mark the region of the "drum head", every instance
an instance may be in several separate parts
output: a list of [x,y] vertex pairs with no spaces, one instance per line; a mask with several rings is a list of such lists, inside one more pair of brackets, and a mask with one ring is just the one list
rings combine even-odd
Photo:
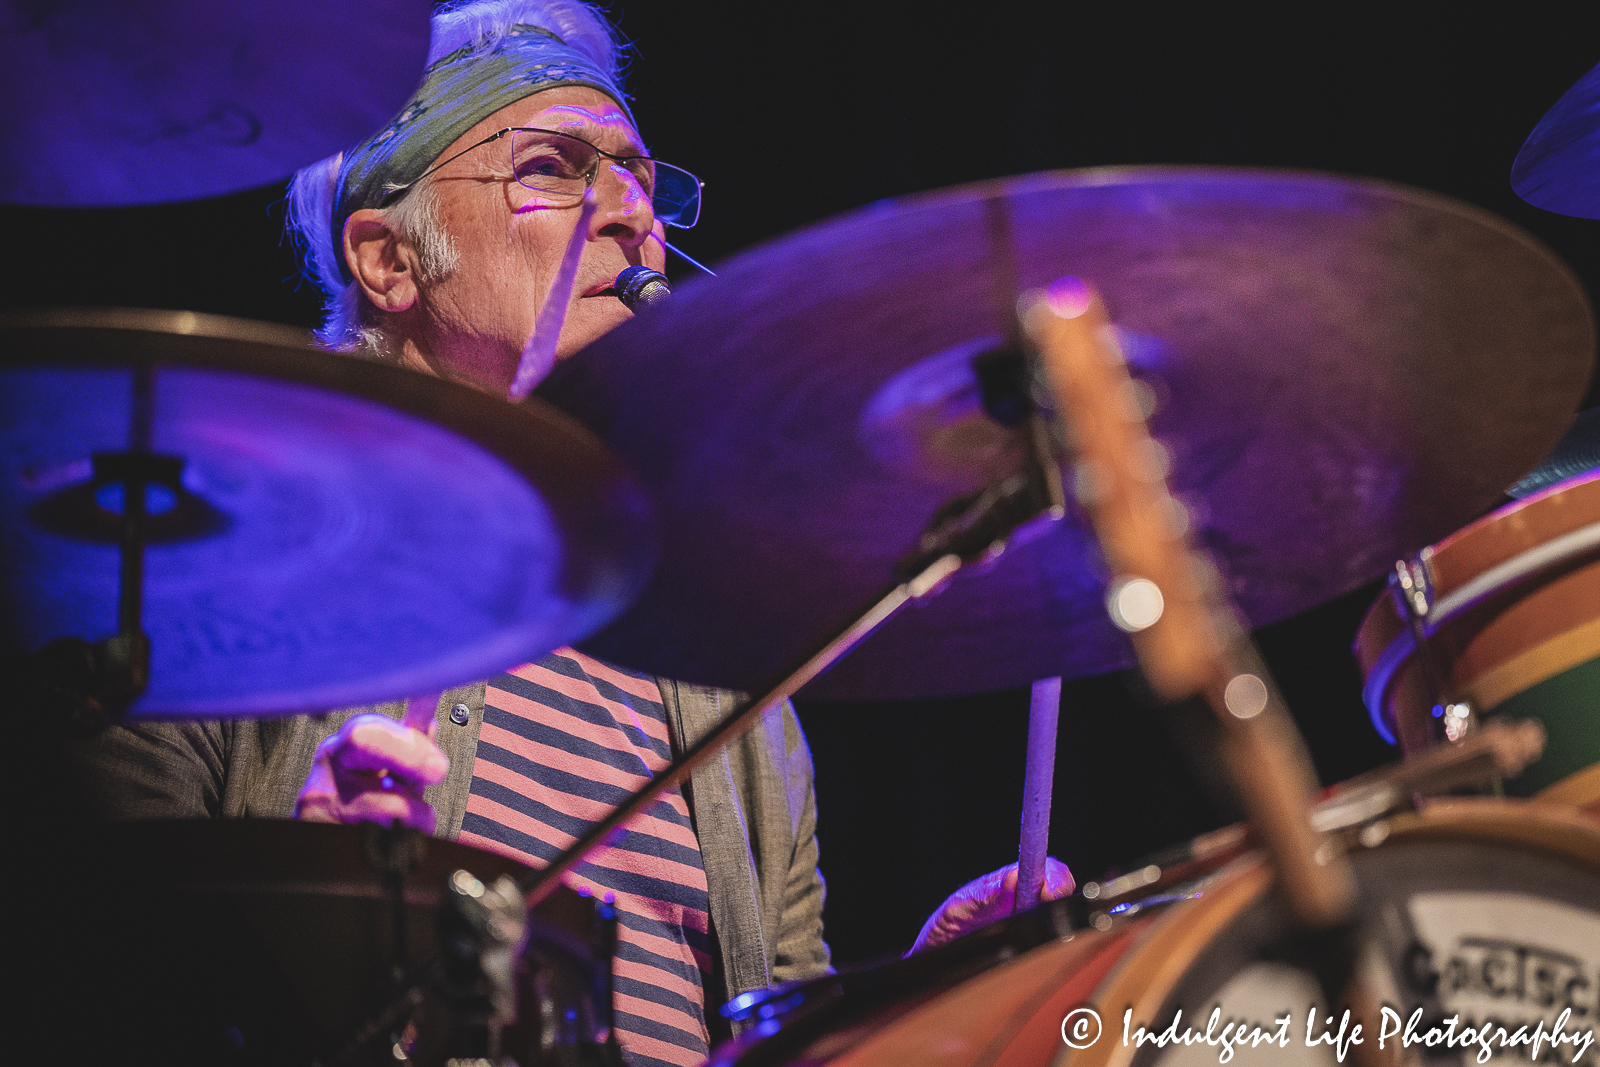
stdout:
[[[839,1041],[786,1042],[782,1033],[712,1062],[749,1067],[798,1063],[856,1067],[1180,1067],[1259,1065],[1338,1067],[1356,1064],[1356,1050],[1322,1043],[1330,1011],[1313,967],[1338,957],[1318,956],[1315,943],[1293,933],[1263,863],[1252,857],[1212,877],[1193,899],[1099,929],[1080,930],[993,967],[861,1036]],[[1352,1001],[1366,1051],[1374,1051],[1379,1027],[1401,1032],[1419,1007],[1409,1054],[1454,1063],[1476,1062],[1480,1048],[1420,1047],[1415,1040],[1456,1015],[1456,1033],[1488,1023],[1528,1035],[1542,1022],[1547,1036],[1569,1006],[1564,1034],[1583,1036],[1600,1020],[1600,827],[1567,810],[1534,802],[1455,801],[1365,828],[1351,858],[1360,887],[1357,995],[1342,991],[1331,1029],[1336,1036],[1345,1003]],[[1553,1053],[1546,1041],[1539,1061],[1571,1064],[1575,1045],[1563,1044]],[[1528,1054],[1527,1046],[1495,1048],[1500,1063]],[[1244,1022],[1246,1047],[1222,1048],[1224,1028],[1236,1039]],[[1393,1032],[1385,1038],[1385,1055],[1394,1055]]]
[[[1236,882],[1173,914],[1095,995],[1113,1048],[1062,1056],[1079,1067],[1093,1063],[1197,1067],[1218,1063],[1331,1065],[1352,1062],[1348,1049],[1341,1059],[1336,1042],[1342,1024],[1347,1040],[1360,1022],[1364,1044],[1374,1047],[1381,1032],[1388,1052],[1407,1034],[1431,1062],[1477,1062],[1483,1046],[1460,1036],[1490,1024],[1491,1055],[1504,1059],[1528,1054],[1527,1045],[1502,1045],[1497,1032],[1550,1033],[1567,1010],[1566,1035],[1588,1033],[1600,1010],[1600,835],[1575,817],[1536,805],[1474,800],[1452,803],[1430,816],[1377,825],[1350,857],[1360,886],[1359,992],[1342,981],[1337,1008],[1332,1009],[1314,968],[1337,968],[1336,958],[1316,951],[1328,947],[1294,934],[1279,898]],[[1221,1059],[1224,1028],[1247,1043]],[[1558,1047],[1555,1062],[1571,1063],[1575,1045]],[[1196,952],[1173,947],[1174,936],[1190,945]],[[1138,1045],[1141,1026],[1151,1041]],[[1130,1042],[1121,1041],[1126,1016]]]
[[[1510,842],[1425,837],[1406,839],[1352,856],[1362,895],[1364,954],[1360,970],[1377,1017],[1363,1020],[1353,1012],[1346,1035],[1362,1020],[1364,1042],[1374,1044],[1380,1032],[1401,1031],[1419,1007],[1423,1011],[1411,1034],[1423,1035],[1457,1016],[1456,1034],[1491,1023],[1513,1034],[1519,1027],[1552,1029],[1563,1010],[1571,1009],[1569,1029],[1583,1030],[1595,1022],[1600,980],[1600,871]],[[1320,1042],[1339,1033],[1344,1004],[1332,1012],[1313,972],[1307,944],[1290,935],[1283,908],[1275,897],[1266,897],[1228,924],[1151,1017],[1129,1019],[1135,1037],[1140,1026],[1158,1036],[1178,1018],[1175,1034],[1204,1033],[1216,1012],[1213,1037],[1229,1024],[1284,1038],[1234,1050],[1233,1063],[1333,1065],[1339,1062],[1336,1046]],[[1208,1067],[1219,1062],[1220,1044],[1175,1043],[1148,1044],[1133,1053],[1135,1067]],[[1473,1043],[1463,1051],[1435,1047],[1429,1060],[1475,1063],[1482,1046]],[[1112,1035],[1120,1038],[1122,1013],[1132,1005],[1111,1004],[1116,1009]],[[1505,1047],[1502,1058],[1527,1052],[1527,1048]],[[1571,1063],[1571,1046],[1558,1055],[1558,1062]]]

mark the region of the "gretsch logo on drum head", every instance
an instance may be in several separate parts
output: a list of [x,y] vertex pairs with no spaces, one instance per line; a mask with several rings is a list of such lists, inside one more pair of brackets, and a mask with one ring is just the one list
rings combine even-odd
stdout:
[[[1560,1024],[1576,1038],[1569,1043],[1553,1042],[1549,1053],[1558,1062],[1576,1062],[1593,1039],[1592,1029],[1600,1020],[1600,915],[1567,904],[1511,892],[1419,892],[1406,903],[1416,938],[1399,961],[1399,977],[1406,990],[1425,1011],[1415,1030],[1422,1033],[1456,1019],[1456,1032],[1492,1026],[1496,1038],[1501,1027],[1511,1036],[1524,1029],[1530,1036],[1542,1025],[1548,1035]],[[1497,1040],[1492,1055],[1505,1055],[1518,1049]]]

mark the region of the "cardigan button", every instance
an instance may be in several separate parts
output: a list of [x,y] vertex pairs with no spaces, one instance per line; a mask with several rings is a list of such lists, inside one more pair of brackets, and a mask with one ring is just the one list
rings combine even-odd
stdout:
[[470,719],[470,709],[465,703],[457,703],[450,710],[449,717],[452,722],[458,725],[464,725],[468,723]]

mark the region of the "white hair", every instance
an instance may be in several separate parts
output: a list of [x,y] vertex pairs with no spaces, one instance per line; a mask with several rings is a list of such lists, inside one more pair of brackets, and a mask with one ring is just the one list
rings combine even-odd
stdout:
[[[299,170],[290,183],[287,199],[287,226],[300,252],[302,274],[324,294],[324,322],[315,336],[324,348],[382,359],[394,357],[392,339],[384,336],[380,314],[364,299],[358,283],[344,281],[342,235],[332,233],[332,215],[343,152]],[[581,0],[459,0],[438,8],[433,16],[428,65],[465,46],[489,52],[514,25],[534,25],[557,34],[568,46],[585,54],[620,86],[624,59],[624,43],[598,8]],[[380,210],[382,219],[398,237],[411,243],[419,255],[419,280],[426,282],[446,276],[457,266],[457,251],[449,233],[441,226],[431,185],[426,179],[391,206]]]

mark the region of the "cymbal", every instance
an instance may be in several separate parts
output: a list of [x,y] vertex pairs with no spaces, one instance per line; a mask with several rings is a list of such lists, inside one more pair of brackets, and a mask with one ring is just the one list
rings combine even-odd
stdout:
[[135,0],[125,3],[20,4],[0,20],[0,86],[9,104],[0,114],[0,138],[6,165],[0,169],[0,202],[57,207],[126,206],[212,197],[266,184],[361,140],[399,111],[422,77],[429,43],[431,5],[425,0],[297,0],[268,4],[190,0]]
[[1584,218],[1600,218],[1600,66],[1596,66],[1573,85],[1536,125],[1513,162],[1510,181],[1515,192],[1527,202],[1549,211]]
[[646,503],[621,467],[590,433],[546,405],[515,407],[463,386],[386,365],[310,349],[306,334],[284,327],[182,312],[70,309],[0,318],[0,537],[0,622],[5,640],[30,651],[60,636],[95,640],[116,631],[120,500],[91,485],[91,453],[128,449],[134,369],[153,367],[152,451],[182,459],[181,485],[151,503],[151,544],[145,551],[144,627],[151,641],[150,686],[128,711],[131,718],[206,718],[294,714],[395,699],[477,680],[579,638],[614,617],[643,583],[655,548]]
[[[1582,286],[1546,248],[1500,218],[1443,196],[1376,181],[1318,173],[1158,167],[1044,173],[874,204],[748,251],[563,363],[538,394],[577,416],[632,465],[663,522],[663,561],[645,592],[617,622],[582,645],[592,654],[694,682],[758,688],[838,629],[883,586],[941,503],[1014,464],[1015,445],[982,414],[968,357],[1000,341],[986,205],[996,200],[1006,211],[1021,287],[1076,274],[1100,288],[1134,366],[1160,400],[1151,424],[1170,452],[1173,486],[1249,623],[1268,624],[1350,591],[1487,508],[1555,442],[1583,391],[1594,356],[1594,324]],[[805,691],[818,698],[916,698],[987,691],[1131,666],[1131,647],[1105,616],[1100,555],[1084,525],[1075,516],[891,621]]]
[[1520,499],[1557,483],[1600,468],[1600,408],[1590,408],[1577,414],[1557,444],[1537,467],[1506,491],[1508,496]]

